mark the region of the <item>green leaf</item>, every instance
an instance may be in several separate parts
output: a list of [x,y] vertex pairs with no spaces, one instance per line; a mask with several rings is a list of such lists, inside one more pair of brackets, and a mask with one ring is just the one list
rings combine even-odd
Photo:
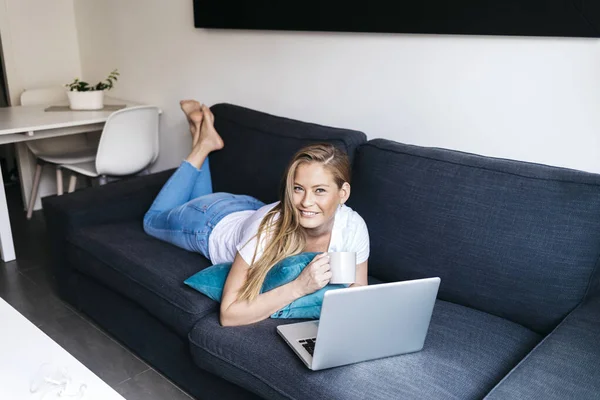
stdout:
[[86,82],[78,80],[80,78],[75,78],[71,83],[65,84],[65,87],[68,87],[70,91],[81,91],[104,90],[111,90],[117,80],[117,78],[120,74],[116,68],[108,76],[106,80],[98,82],[95,86],[93,86]]

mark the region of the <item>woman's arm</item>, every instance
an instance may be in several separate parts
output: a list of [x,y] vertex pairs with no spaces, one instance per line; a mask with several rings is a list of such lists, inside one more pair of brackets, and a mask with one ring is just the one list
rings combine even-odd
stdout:
[[366,286],[368,285],[368,260],[362,263],[357,265],[356,270],[356,282],[350,285],[349,287]]
[[290,303],[299,298],[314,292],[323,287],[329,282],[331,275],[327,253],[317,255],[295,280],[267,292],[259,294],[253,301],[246,300],[242,301],[238,300],[239,293],[247,278],[250,268],[238,252],[233,263],[224,287],[220,310],[220,321],[222,326],[233,326],[249,324],[263,320]]

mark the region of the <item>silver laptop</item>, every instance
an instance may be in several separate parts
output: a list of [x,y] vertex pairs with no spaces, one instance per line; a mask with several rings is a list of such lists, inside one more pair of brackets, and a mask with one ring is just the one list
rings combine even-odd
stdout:
[[277,331],[311,370],[319,370],[374,359],[419,351],[423,348],[440,282],[440,277],[431,278],[327,291],[324,295],[320,321],[311,321],[277,326]]

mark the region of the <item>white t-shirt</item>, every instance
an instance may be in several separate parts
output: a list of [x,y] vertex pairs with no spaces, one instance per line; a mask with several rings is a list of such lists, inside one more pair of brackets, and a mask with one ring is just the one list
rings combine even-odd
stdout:
[[[255,211],[251,210],[236,212],[224,217],[214,228],[209,238],[209,253],[212,264],[218,264],[233,261],[237,251],[250,266],[256,247],[256,234],[263,217],[280,202],[276,202],[264,206]],[[347,206],[343,205],[336,211],[328,252],[346,251],[357,253],[357,264],[367,261],[369,254],[369,236],[366,224],[360,215]],[[261,256],[267,239],[263,236],[257,252],[256,261]]]

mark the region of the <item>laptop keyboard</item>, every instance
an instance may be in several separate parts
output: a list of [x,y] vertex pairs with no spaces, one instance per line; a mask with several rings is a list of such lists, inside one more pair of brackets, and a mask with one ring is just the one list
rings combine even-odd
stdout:
[[315,344],[316,344],[316,338],[310,338],[306,339],[302,339],[298,340],[300,344],[304,347],[311,356],[313,356]]

